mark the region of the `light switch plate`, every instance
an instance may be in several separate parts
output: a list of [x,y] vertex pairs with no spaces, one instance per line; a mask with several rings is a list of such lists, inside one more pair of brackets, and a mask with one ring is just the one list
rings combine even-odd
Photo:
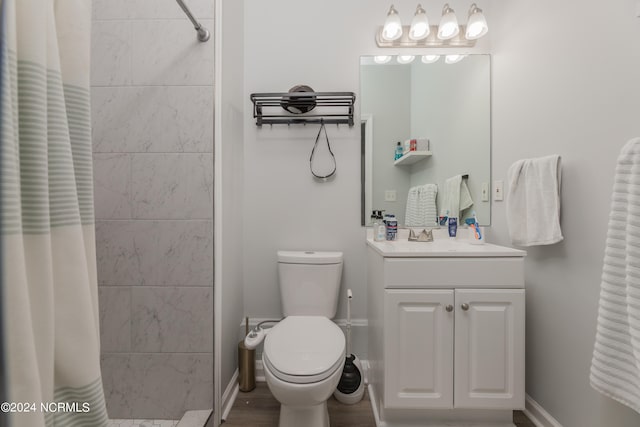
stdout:
[[397,197],[396,194],[396,190],[385,190],[385,201],[390,202],[395,202]]
[[503,200],[504,184],[502,180],[497,180],[495,181],[494,182],[494,198],[493,196],[494,201],[501,201]]
[[482,183],[481,196],[481,200],[485,202],[489,201],[489,184],[488,182],[484,182]]

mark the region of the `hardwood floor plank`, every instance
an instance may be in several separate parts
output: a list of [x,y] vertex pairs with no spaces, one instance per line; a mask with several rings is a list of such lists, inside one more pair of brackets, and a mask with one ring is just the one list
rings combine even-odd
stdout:
[[[257,383],[256,389],[248,393],[239,392],[227,419],[224,423],[224,427],[278,427],[280,404],[272,395],[265,383]],[[368,395],[366,391],[363,400],[355,405],[344,405],[331,397],[328,402],[328,408],[331,427],[375,427],[375,422]],[[514,422],[517,427],[536,427],[521,411],[514,411]]]

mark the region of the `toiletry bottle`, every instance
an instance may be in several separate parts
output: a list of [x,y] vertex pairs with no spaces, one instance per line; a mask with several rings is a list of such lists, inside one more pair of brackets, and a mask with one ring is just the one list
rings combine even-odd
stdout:
[[470,227],[472,230],[474,239],[476,239],[471,242],[473,243],[478,244],[483,244],[484,242],[484,237],[480,228],[475,211],[472,212],[473,218],[473,222]]
[[386,230],[385,225],[383,221],[382,215],[382,211],[377,211],[376,227],[375,225],[374,228],[374,240],[377,241],[384,241],[386,237]]
[[386,223],[386,240],[391,241],[397,240],[397,228],[398,224],[395,215],[392,214],[387,218]]
[[374,240],[376,240],[376,236],[380,222],[378,218],[378,212],[380,211],[374,210],[372,212],[371,218],[372,232],[372,236]]
[[398,141],[395,149],[395,153],[394,160],[396,160],[400,159],[403,155],[403,149],[402,145],[400,141]]
[[455,217],[449,217],[448,222],[448,228],[449,236],[451,239],[455,239],[457,234],[457,218]]

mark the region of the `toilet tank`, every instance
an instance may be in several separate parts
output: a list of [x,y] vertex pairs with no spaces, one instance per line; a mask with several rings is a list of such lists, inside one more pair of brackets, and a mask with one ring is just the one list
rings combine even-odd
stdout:
[[290,251],[278,251],[278,269],[280,293],[284,316],[296,315],[301,316],[324,316],[331,319],[336,315],[341,279],[343,260],[343,252]]

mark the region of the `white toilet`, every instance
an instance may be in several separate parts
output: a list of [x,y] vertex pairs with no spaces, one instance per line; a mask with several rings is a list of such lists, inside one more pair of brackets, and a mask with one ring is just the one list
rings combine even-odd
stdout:
[[326,401],[335,390],[340,379],[345,359],[345,338],[341,329],[331,320],[336,314],[342,270],[342,252],[298,252],[278,251],[278,267],[281,298],[285,319],[272,328],[265,338],[262,360],[267,384],[274,396],[281,404],[279,427],[329,427],[329,420]]

